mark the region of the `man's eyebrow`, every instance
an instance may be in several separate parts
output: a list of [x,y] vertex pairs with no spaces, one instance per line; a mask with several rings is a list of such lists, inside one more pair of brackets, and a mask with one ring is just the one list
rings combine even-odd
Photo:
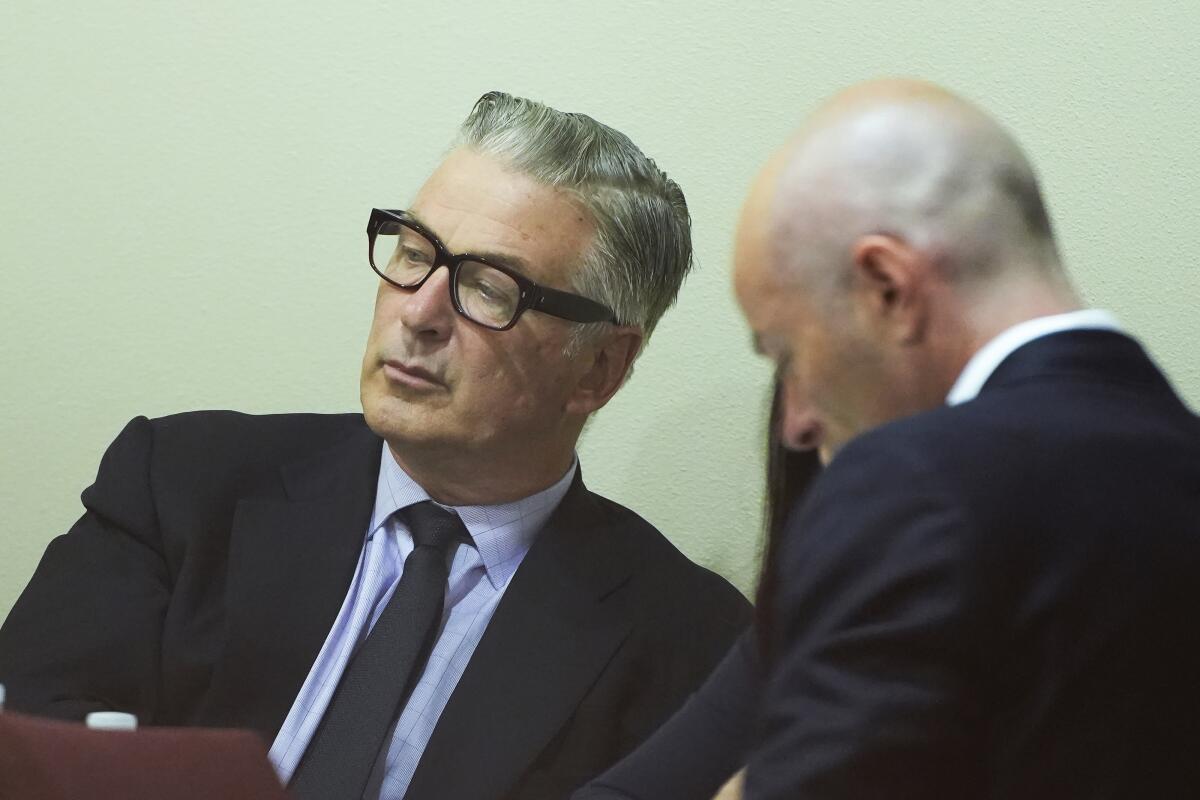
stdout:
[[759,334],[756,333],[752,335],[752,346],[755,353],[759,355],[765,355],[765,352],[761,338]]
[[432,228],[415,212],[408,210],[404,210],[401,216],[406,217],[416,222],[427,230],[432,232]]
[[[467,250],[467,254],[507,267],[527,277],[530,271],[530,263],[520,255],[509,253],[502,253],[491,251]],[[406,210],[406,215],[431,233],[440,241],[443,241],[436,231],[416,213]],[[451,255],[462,255],[452,251]]]
[[518,255],[509,253],[500,253],[488,251],[476,251],[472,250],[467,252],[471,255],[509,268],[527,277],[530,270],[529,262],[524,258]]

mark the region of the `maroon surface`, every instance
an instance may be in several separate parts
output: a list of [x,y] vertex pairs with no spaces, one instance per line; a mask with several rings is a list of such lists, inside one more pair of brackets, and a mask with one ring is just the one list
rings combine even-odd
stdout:
[[283,800],[287,798],[266,758],[266,749],[256,735],[243,731],[210,729],[150,728],[134,732],[89,730],[81,724],[53,721],[6,712],[0,714],[0,800],[75,800],[85,798],[119,798],[130,800]]

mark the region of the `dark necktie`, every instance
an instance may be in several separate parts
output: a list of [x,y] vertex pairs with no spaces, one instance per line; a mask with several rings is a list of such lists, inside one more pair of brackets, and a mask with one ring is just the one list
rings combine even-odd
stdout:
[[422,671],[441,619],[448,576],[447,555],[453,545],[470,539],[458,516],[427,500],[402,510],[416,546],[406,559],[401,579],[380,617],[347,666],[323,718],[288,786],[293,796],[301,800],[360,800],[376,760],[388,743],[384,741]]

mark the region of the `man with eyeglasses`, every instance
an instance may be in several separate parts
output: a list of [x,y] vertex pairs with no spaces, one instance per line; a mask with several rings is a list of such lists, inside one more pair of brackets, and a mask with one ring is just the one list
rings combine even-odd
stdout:
[[83,499],[87,512],[69,533],[55,540],[0,633],[0,673],[12,709],[75,718],[101,708],[133,712],[146,724],[237,726],[262,732],[277,771],[296,798],[541,798],[562,796],[640,742],[704,677],[746,622],[748,604],[725,580],[691,563],[640,517],[584,488],[574,447],[588,417],[612,397],[691,266],[690,222],[681,190],[621,133],[584,117],[492,92],[476,103],[453,150],[404,210],[373,210],[368,226],[368,262],[381,278],[361,376],[362,415],[244,415],[213,411],[131,422],[110,448]]

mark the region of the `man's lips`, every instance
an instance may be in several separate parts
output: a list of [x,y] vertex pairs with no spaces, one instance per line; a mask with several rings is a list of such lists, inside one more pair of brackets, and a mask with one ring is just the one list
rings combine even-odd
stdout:
[[389,382],[400,384],[414,388],[445,388],[443,381],[432,372],[414,364],[406,364],[396,359],[388,359],[383,362],[383,373]]

